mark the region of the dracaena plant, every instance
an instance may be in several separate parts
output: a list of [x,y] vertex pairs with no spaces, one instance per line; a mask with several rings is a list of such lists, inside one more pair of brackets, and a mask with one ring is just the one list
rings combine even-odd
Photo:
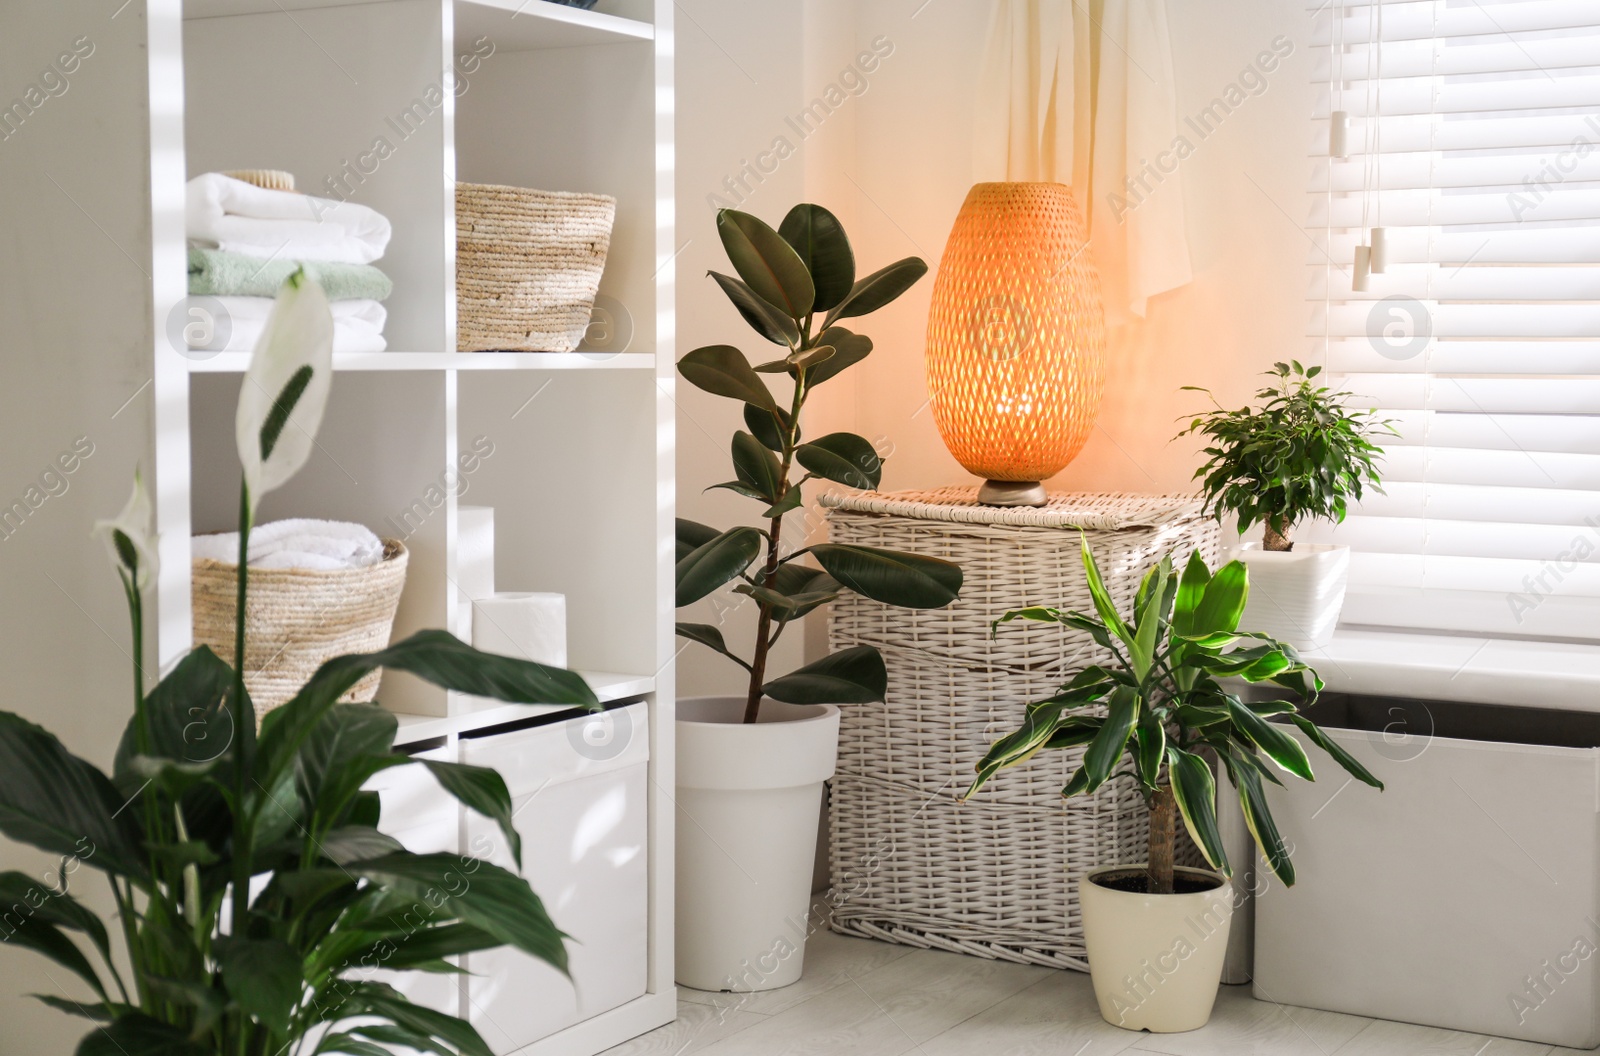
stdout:
[[1007,612],[995,625],[1022,619],[1058,624],[1085,632],[1112,655],[1109,662],[1084,669],[1051,697],[1028,705],[1022,727],[995,742],[977,765],[977,776],[965,795],[972,796],[1000,770],[1023,763],[1041,750],[1083,748],[1082,761],[1063,790],[1063,797],[1092,794],[1113,777],[1136,781],[1149,809],[1148,869],[1150,893],[1173,891],[1176,812],[1207,861],[1224,875],[1232,874],[1216,821],[1216,788],[1208,756],[1219,761],[1238,794],[1248,827],[1275,874],[1287,885],[1294,884],[1293,862],[1268,807],[1262,782],[1282,783],[1275,770],[1304,780],[1315,780],[1306,750],[1275,718],[1286,718],[1353,777],[1381,790],[1383,784],[1288,701],[1245,702],[1222,681],[1270,682],[1292,690],[1303,700],[1314,700],[1323,683],[1289,646],[1263,635],[1237,630],[1248,592],[1247,567],[1235,560],[1212,574],[1197,551],[1179,576],[1168,555],[1144,576],[1128,617],[1118,613],[1086,541],[1081,552],[1095,615],[1038,607]]
[[[1351,502],[1359,502],[1366,488],[1382,493],[1378,462],[1384,452],[1372,440],[1381,434],[1396,435],[1391,420],[1379,419],[1373,410],[1352,410],[1348,405],[1351,394],[1314,383],[1323,368],[1281,362],[1265,373],[1276,380],[1256,393],[1257,406],[1230,410],[1219,406],[1194,418],[1179,435],[1201,434],[1208,439],[1205,464],[1196,471],[1209,510],[1217,516],[1236,514],[1241,534],[1259,521],[1264,527],[1264,550],[1292,551],[1294,527],[1306,519],[1325,518],[1342,523]],[[1211,392],[1187,385],[1185,391]]]
[[[14,714],[0,713],[0,832],[64,860],[51,884],[18,871],[0,873],[5,939],[39,952],[78,977],[86,991],[81,1000],[41,995],[54,1008],[98,1023],[76,1048],[79,1056],[283,1056],[290,1053],[382,1054],[396,1047],[455,1056],[491,1056],[487,1046],[468,1022],[412,1003],[391,985],[370,977],[373,969],[451,971],[451,956],[509,944],[566,971],[565,939],[519,874],[469,855],[411,853],[380,829],[380,798],[362,786],[391,766],[424,765],[446,794],[497,823],[519,868],[523,856],[506,785],[494,770],[395,754],[396,717],[377,704],[338,702],[364,675],[379,667],[407,671],[448,688],[514,702],[599,706],[591,690],[575,672],[478,652],[442,631],[423,631],[375,653],[341,656],[325,663],[290,701],[257,724],[242,675],[248,539],[260,498],[292,477],[309,456],[331,382],[332,319],[322,290],[298,272],[284,287],[245,376],[236,420],[242,465],[237,634],[232,667],[203,645],[189,653],[147,693],[140,667],[144,592],[153,579],[157,551],[148,496],[137,477],[133,499],[118,517],[99,526],[127,595],[134,645],[133,711],[108,774],[69,752],[55,736]],[[82,867],[104,874],[116,907],[110,927],[68,890],[66,877]]]
[[[686,607],[737,580],[735,590],[753,601],[758,625],[752,658],[735,655],[715,625],[679,622],[676,633],[713,649],[744,669],[749,677],[744,722],[756,722],[763,696],[790,703],[865,703],[883,700],[888,679],[881,655],[869,645],[845,649],[785,675],[768,678],[769,650],[790,624],[849,590],[887,604],[917,608],[939,608],[957,598],[963,575],[956,565],[934,558],[862,546],[833,544],[785,548],[783,515],[803,506],[805,484],[819,479],[862,490],[879,486],[883,464],[873,445],[861,436],[842,431],[807,440],[801,433],[802,412],[811,391],[869,355],[873,343],[839,321],[864,316],[894,301],[927,272],[923,260],[911,256],[858,279],[853,251],[837,217],[818,205],[794,206],[776,230],[754,216],[726,208],[717,215],[718,232],[736,275],[710,273],[757,335],[783,349],[779,357],[754,365],[733,345],[714,345],[691,350],[677,365],[684,379],[705,391],[741,402],[747,430],[736,430],[730,446],[735,480],[716,485],[756,501],[765,527],[739,526],[722,531],[680,518],[677,527],[676,603]],[[762,375],[776,379],[783,390],[776,396]],[[820,568],[801,563],[808,553]]]

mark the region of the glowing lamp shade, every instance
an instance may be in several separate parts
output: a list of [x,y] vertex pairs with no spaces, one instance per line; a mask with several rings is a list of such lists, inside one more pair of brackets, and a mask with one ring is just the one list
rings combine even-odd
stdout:
[[926,371],[935,419],[946,446],[961,465],[986,481],[978,500],[988,505],[1041,505],[1046,501],[1042,482],[1062,470],[1082,449],[1098,415],[1104,380],[1104,324],[1099,279],[1086,239],[1083,219],[1068,186],[1052,183],[978,183],[970,189],[951,231],[933,289],[926,347]]

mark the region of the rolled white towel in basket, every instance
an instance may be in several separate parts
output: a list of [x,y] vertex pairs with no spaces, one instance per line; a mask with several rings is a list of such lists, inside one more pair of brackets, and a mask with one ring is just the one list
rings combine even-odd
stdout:
[[187,185],[186,218],[187,237],[201,246],[277,259],[298,259],[367,264],[381,258],[391,236],[390,221],[367,206],[259,187],[215,172],[192,178]]
[[[325,571],[368,567],[383,560],[385,546],[378,536],[364,526],[353,523],[301,518],[276,521],[256,526],[251,532],[248,564],[250,568],[295,569]],[[236,565],[239,542],[238,532],[196,535],[192,540],[192,557],[197,560],[208,559]]]

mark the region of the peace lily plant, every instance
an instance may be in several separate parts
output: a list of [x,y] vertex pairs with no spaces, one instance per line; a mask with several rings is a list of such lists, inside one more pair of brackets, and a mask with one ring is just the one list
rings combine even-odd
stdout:
[[[469,855],[411,853],[380,829],[380,798],[363,787],[372,776],[393,766],[424,765],[446,793],[498,824],[520,869],[521,848],[505,783],[492,769],[395,755],[396,718],[377,704],[338,703],[363,676],[379,667],[408,671],[450,689],[515,702],[599,707],[591,690],[574,672],[476,651],[443,631],[423,631],[375,653],[340,656],[324,664],[290,701],[257,724],[242,676],[249,534],[261,498],[293,477],[309,457],[331,385],[332,317],[322,289],[298,272],[284,285],[243,381],[236,431],[242,467],[237,630],[232,668],[205,646],[194,649],[147,693],[142,666],[143,595],[157,570],[151,502],[140,478],[123,513],[99,526],[127,594],[134,644],[134,707],[109,775],[68,751],[54,735],[12,713],[0,714],[0,832],[64,859],[54,886],[17,871],[0,873],[8,941],[40,953],[76,976],[88,990],[83,1000],[37,994],[45,1004],[97,1023],[76,1049],[79,1056],[283,1056],[290,1053],[384,1054],[396,1046],[453,1056],[491,1056],[478,1032],[464,1020],[410,1003],[396,988],[369,978],[373,969],[452,971],[451,956],[509,944],[566,971],[565,938],[520,875]],[[110,884],[121,951],[103,921],[68,891],[66,877],[80,865],[99,870]]]
[[[1290,852],[1272,817],[1262,783],[1282,784],[1276,771],[1309,781],[1315,778],[1306,750],[1276,719],[1286,719],[1354,778],[1381,790],[1382,783],[1286,699],[1247,703],[1224,680],[1275,684],[1313,701],[1324,684],[1291,647],[1264,635],[1238,629],[1250,589],[1245,564],[1229,561],[1213,575],[1197,551],[1178,576],[1168,555],[1144,576],[1127,617],[1117,610],[1086,540],[1081,555],[1095,614],[1036,607],[1007,612],[995,626],[1017,619],[1057,624],[1087,633],[1111,658],[1080,672],[1051,697],[1027,705],[1022,727],[995,742],[977,765],[977,776],[963,797],[970,797],[1002,770],[1022,764],[1042,750],[1082,749],[1081,762],[1061,792],[1066,797],[1093,794],[1114,777],[1134,781],[1148,809],[1148,859],[1092,873],[1079,886],[1090,964],[1103,1015],[1116,1025],[1160,1031],[1193,1029],[1206,1022],[1220,977],[1230,911],[1221,882],[1233,872],[1218,829],[1213,759],[1235,787],[1248,828],[1271,869],[1287,887],[1296,880]],[[1221,939],[1213,935],[1181,985],[1165,982],[1158,1002],[1132,1001],[1119,989],[1125,976],[1139,977],[1140,962],[1168,952],[1187,918],[1220,923]],[[1176,868],[1176,816],[1218,876]],[[1169,900],[1171,920],[1163,920],[1159,903]]]

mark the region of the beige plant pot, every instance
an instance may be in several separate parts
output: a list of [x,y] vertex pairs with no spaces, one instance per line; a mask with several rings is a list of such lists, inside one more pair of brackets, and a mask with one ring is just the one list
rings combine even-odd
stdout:
[[1179,866],[1175,875],[1181,880],[1215,882],[1209,890],[1161,895],[1121,891],[1103,886],[1095,881],[1114,874],[1143,873],[1143,864],[1093,869],[1079,881],[1079,896],[1092,981],[1102,1016],[1108,1023],[1128,1030],[1173,1033],[1198,1029],[1208,1022],[1220,983],[1233,907],[1232,888],[1218,873]]

